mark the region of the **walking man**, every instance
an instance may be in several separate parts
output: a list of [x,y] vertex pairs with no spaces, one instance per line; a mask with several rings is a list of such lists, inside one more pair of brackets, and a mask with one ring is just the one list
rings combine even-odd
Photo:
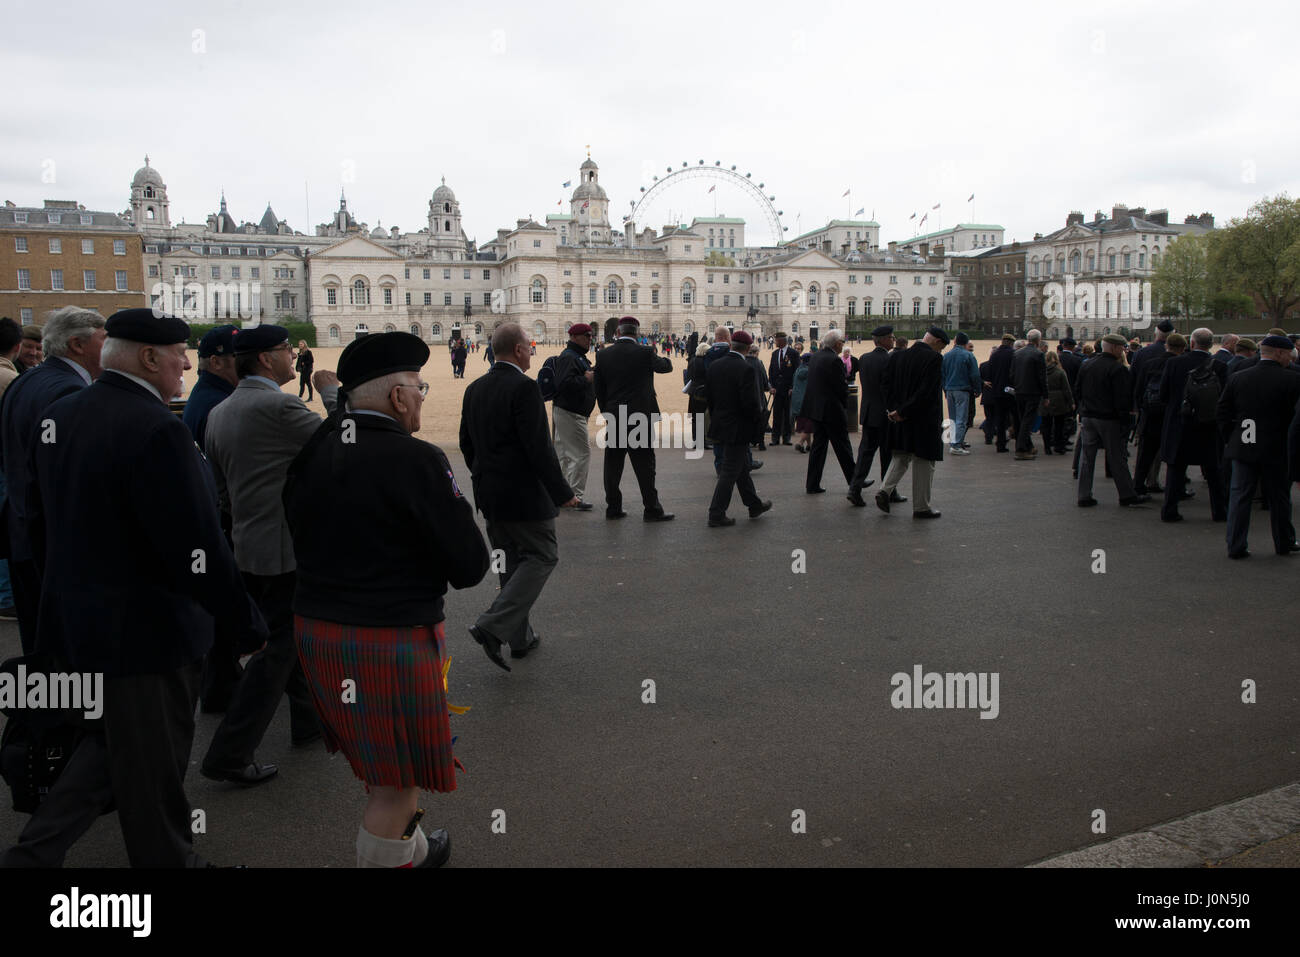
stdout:
[[1083,364],[1079,371],[1077,400],[1080,408],[1080,426],[1079,441],[1080,457],[1077,502],[1080,507],[1090,507],[1098,504],[1092,493],[1096,453],[1099,447],[1104,447],[1121,506],[1130,507],[1150,501],[1149,496],[1136,494],[1128,465],[1125,433],[1132,405],[1133,393],[1128,370],[1120,358],[1126,350],[1127,342],[1123,336],[1112,333],[1101,337],[1102,352]]
[[944,441],[942,433],[942,350],[949,342],[947,334],[937,326],[932,326],[921,340],[915,343],[905,352],[892,355],[885,377],[888,417],[893,426],[892,459],[889,471],[875,498],[878,508],[888,513],[893,493],[909,468],[913,465],[913,517],[924,519],[939,518],[941,513],[931,508],[930,499],[935,463],[942,459]]
[[[556,454],[565,478],[577,498],[584,499],[590,463],[590,448],[588,421],[595,404],[594,373],[592,364],[587,358],[591,343],[592,331],[588,324],[578,323],[569,328],[569,342],[556,360],[554,368],[555,392],[552,411],[552,436]],[[575,507],[577,511],[590,511],[594,507],[584,500]]]
[[760,389],[755,368],[744,358],[753,340],[747,332],[737,330],[731,337],[730,353],[711,363],[707,373],[711,436],[715,449],[722,448],[721,465],[709,510],[708,527],[734,526],[736,520],[725,515],[734,489],[738,489],[743,503],[748,507],[751,518],[756,518],[772,507],[772,502],[759,500],[751,478],[748,451],[749,443],[761,427]]

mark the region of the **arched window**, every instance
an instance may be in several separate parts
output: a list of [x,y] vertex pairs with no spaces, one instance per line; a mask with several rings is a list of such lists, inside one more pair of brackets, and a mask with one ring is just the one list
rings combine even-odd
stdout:
[[547,328],[545,322],[539,320],[534,323],[533,330],[533,338],[536,340],[545,340],[547,336]]
[[450,204],[449,202],[444,204],[444,212],[449,214],[450,212]]
[[358,338],[369,333],[368,325],[363,322],[357,322],[354,327],[354,335]]
[[148,207],[146,210],[146,220],[153,220],[155,217],[155,213],[153,207]]
[[418,323],[412,323],[408,330],[411,335],[418,337],[422,336],[421,328]]
[[617,304],[622,302],[622,296],[621,291],[616,280],[610,280],[606,290],[606,304]]
[[683,305],[691,305],[693,301],[693,283],[689,280],[682,283],[681,292],[681,300]]
[[535,304],[540,304],[544,302],[544,285],[541,278],[535,278],[532,283],[531,288],[531,301]]
[[338,343],[340,338],[340,329],[338,325],[330,325],[328,328],[328,338],[331,343]]
[[692,322],[688,320],[684,324],[684,334],[688,336],[694,332],[694,327]]
[[430,334],[431,338],[438,339],[442,337],[442,331],[440,323],[434,323],[431,327]]
[[451,224],[449,220],[444,221],[444,232],[450,232],[451,228]]
[[356,305],[363,306],[368,304],[369,300],[368,293],[368,289],[363,279],[358,278],[354,282],[351,288],[351,304]]
[[154,194],[152,186],[146,186],[144,192],[145,198],[153,198]]
[[816,308],[818,304],[818,294],[819,290],[817,284],[813,283],[808,287],[808,304],[809,308]]
[[396,326],[390,323],[389,324],[385,324],[383,332],[396,332]]
[[798,335],[800,330],[799,322],[797,320],[791,322],[791,331],[793,335]]
[[1090,272],[1094,271],[1095,267],[1095,254],[1090,250],[1087,257],[1087,270]]
[[1078,274],[1080,270],[1080,263],[1081,259],[1080,254],[1077,250],[1071,254],[1070,261],[1070,271],[1074,274]]
[[474,326],[475,334],[481,336],[483,333],[483,324],[480,322],[476,322]]

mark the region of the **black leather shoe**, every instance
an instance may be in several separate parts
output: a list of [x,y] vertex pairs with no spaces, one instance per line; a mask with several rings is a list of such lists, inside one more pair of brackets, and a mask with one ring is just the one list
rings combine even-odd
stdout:
[[213,780],[227,782],[246,787],[255,786],[271,779],[279,772],[276,765],[270,764],[262,765],[255,762],[243,767],[223,768],[201,766],[201,772],[203,776]]
[[751,519],[756,518],[768,511],[773,507],[773,503],[769,500],[763,500],[758,506],[749,508],[749,514]]
[[941,512],[932,508],[921,511],[913,510],[913,518],[920,519],[936,519],[941,517]]
[[1180,514],[1176,513],[1171,515],[1161,515],[1161,521],[1168,523],[1175,523],[1183,521],[1185,517]]
[[823,493],[827,490],[818,486],[818,488],[806,489],[806,494],[819,494]]
[[1077,505],[1080,507],[1092,507],[1098,505],[1098,500],[1092,497],[1089,497],[1084,499],[1078,500]]
[[906,497],[901,495],[895,490],[890,495],[890,502],[894,504],[906,503],[909,499]]
[[509,672],[511,669],[502,656],[500,650],[503,642],[475,626],[470,626],[469,631],[474,640],[483,647],[485,652],[491,661],[499,667]]
[[848,501],[856,507],[865,507],[867,503],[862,497],[861,492],[856,489],[850,489],[846,497]]
[[1151,501],[1150,495],[1144,494],[1136,494],[1134,496],[1120,500],[1120,505],[1126,507],[1130,507],[1147,504]]
[[628,512],[621,510],[611,510],[607,509],[606,514],[606,518],[611,520],[616,519],[621,519],[627,517]]
[[643,517],[645,522],[664,522],[673,520],[676,514],[667,512],[661,510],[657,512],[646,512]]
[[736,525],[736,519],[725,516],[720,518],[709,518],[707,525],[710,527],[728,527]]
[[528,654],[539,646],[540,642],[540,635],[534,633],[532,638],[523,649],[511,648],[511,659],[520,659],[525,658]]
[[573,509],[577,511],[590,511],[594,509],[593,504],[588,502],[579,502]]
[[760,460],[754,460],[749,466],[750,471],[755,471],[761,469],[763,466],[763,462]]
[[1250,558],[1251,553],[1247,550],[1241,552],[1228,554],[1229,559],[1237,560],[1241,559]]
[[416,865],[417,868],[438,868],[444,865],[450,857],[451,843],[449,833],[444,829],[437,829],[426,834],[428,845],[426,857],[420,864]]
[[875,502],[878,508],[886,513],[890,512],[891,497],[883,488],[875,494]]

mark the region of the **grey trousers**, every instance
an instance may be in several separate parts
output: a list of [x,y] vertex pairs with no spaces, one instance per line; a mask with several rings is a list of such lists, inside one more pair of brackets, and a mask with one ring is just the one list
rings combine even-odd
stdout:
[[881,488],[884,492],[893,493],[910,466],[912,465],[913,511],[927,511],[930,507],[930,499],[935,468],[935,461],[917,457],[912,453],[893,451],[890,466]]
[[475,626],[513,648],[522,651],[534,635],[528,618],[532,607],[558,562],[554,519],[533,521],[487,521],[487,533],[493,548],[503,550],[505,558],[505,570],[499,574],[501,588],[491,606],[479,616]]
[[577,497],[583,500],[590,466],[590,448],[587,417],[556,407],[552,407],[552,437],[557,456],[563,475]]
[[1092,497],[1093,479],[1096,455],[1099,446],[1104,448],[1109,468],[1121,501],[1136,496],[1128,464],[1125,436],[1126,429],[1125,424],[1119,421],[1083,417],[1080,421],[1079,443],[1080,455],[1077,499],[1081,501]]

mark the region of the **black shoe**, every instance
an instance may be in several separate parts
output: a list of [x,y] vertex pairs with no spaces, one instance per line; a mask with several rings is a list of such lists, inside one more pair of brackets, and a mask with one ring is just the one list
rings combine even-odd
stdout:
[[818,488],[806,489],[806,494],[818,494],[823,493],[827,490],[825,488],[817,487]]
[[1080,507],[1093,507],[1098,505],[1098,501],[1092,497],[1078,500],[1076,504]]
[[1122,507],[1133,507],[1143,505],[1149,503],[1152,498],[1148,495],[1142,494],[1119,500]]
[[1184,516],[1178,513],[1174,513],[1169,515],[1163,514],[1161,516],[1161,521],[1168,523],[1176,523],[1184,520]]
[[14,605],[11,604],[0,607],[0,620],[17,621],[16,609]]
[[900,494],[895,490],[890,493],[890,502],[895,504],[906,503],[908,498]]
[[1228,555],[1229,559],[1237,560],[1247,558],[1249,558],[1251,553],[1247,550],[1236,553],[1229,553]]
[[754,460],[749,466],[750,471],[754,471],[762,468],[764,463],[760,460]]
[[528,654],[539,646],[540,642],[540,635],[534,633],[532,639],[521,649],[511,648],[511,659],[521,659],[527,657]]
[[594,509],[594,504],[587,502],[580,502],[572,508],[577,511],[590,511]]
[[999,453],[1006,453],[1010,450],[1008,448],[1003,447],[996,450]]
[[660,510],[653,512],[645,512],[642,519],[646,522],[666,522],[674,519],[675,514]]
[[255,762],[243,767],[230,767],[224,768],[212,767],[205,765],[201,766],[201,772],[203,776],[213,780],[232,783],[246,787],[255,786],[273,778],[278,772],[277,766],[272,764],[262,765]]
[[428,844],[426,858],[416,868],[438,868],[444,865],[450,857],[451,844],[448,832],[444,829],[438,829],[428,833],[426,837]]
[[971,446],[969,443],[963,442],[962,441],[961,446],[961,447],[967,450],[971,450]]
[[475,626],[470,626],[469,631],[474,640],[482,646],[489,659],[500,668],[508,672],[512,670],[502,656],[500,650],[503,642]]
[[890,512],[891,497],[883,488],[875,494],[875,503],[879,509],[887,513]]
[[757,506],[749,508],[750,519],[757,518],[772,508],[774,504],[769,500],[764,500]]
[[913,519],[936,519],[942,516],[940,511],[931,508],[924,510],[913,510]]
[[1145,488],[1145,493],[1156,494],[1163,494],[1165,490],[1164,487],[1158,484],[1153,484]]
[[845,498],[856,507],[865,507],[867,503],[862,497],[860,490],[851,488]]
[[606,518],[610,520],[626,518],[628,513],[620,509],[618,510],[613,510],[607,509],[606,514]]
[[761,442],[757,444],[757,449],[764,452],[767,448],[766,442]]
[[736,525],[736,519],[725,516],[718,518],[709,518],[707,523],[708,527],[728,527]]

